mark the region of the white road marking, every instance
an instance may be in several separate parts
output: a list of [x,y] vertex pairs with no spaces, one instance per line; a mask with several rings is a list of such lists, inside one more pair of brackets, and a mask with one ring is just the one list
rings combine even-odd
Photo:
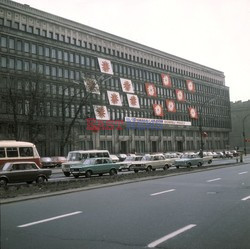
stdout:
[[166,193],[175,191],[175,189],[172,189],[164,191],[151,194],[150,195],[150,196],[154,196]]
[[212,182],[216,181],[221,180],[221,178],[217,178],[215,179],[207,180],[207,182]]
[[249,199],[250,199],[250,196],[248,196],[246,197],[240,200],[245,201]]
[[186,231],[196,226],[196,224],[191,224],[189,225],[188,225],[180,229],[165,236],[147,245],[149,246],[146,247],[150,248],[153,248],[166,241]]
[[76,212],[70,213],[54,217],[38,221],[30,223],[29,223],[22,225],[17,226],[21,228],[30,226],[46,222],[62,218],[74,215],[81,213],[82,213],[82,211],[78,211]]
[[239,175],[246,174],[249,172],[247,171],[238,173]]

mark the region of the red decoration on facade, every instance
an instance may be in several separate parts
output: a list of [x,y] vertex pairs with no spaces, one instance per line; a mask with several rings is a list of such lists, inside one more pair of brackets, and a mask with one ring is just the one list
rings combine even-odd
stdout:
[[178,89],[174,90],[176,91],[176,97],[178,101],[183,102],[185,101],[185,98],[183,90]]
[[155,116],[161,116],[162,118],[163,114],[163,107],[159,104],[153,104],[153,107]]
[[176,108],[174,100],[166,100],[166,105],[168,112],[176,112]]
[[171,79],[169,74],[161,74],[161,75],[163,86],[170,87],[172,87]]
[[198,115],[196,109],[192,107],[187,108],[189,109],[189,112],[190,118],[194,119],[198,119]]
[[155,97],[157,97],[157,93],[155,85],[151,83],[145,83],[146,91],[148,96]]
[[193,82],[194,81],[188,80],[186,80],[186,84],[188,91],[193,92],[195,92],[195,86]]

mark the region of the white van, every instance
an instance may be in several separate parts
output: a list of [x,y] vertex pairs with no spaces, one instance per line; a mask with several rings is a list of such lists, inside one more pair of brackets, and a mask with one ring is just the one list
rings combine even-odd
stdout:
[[108,150],[79,150],[75,151],[70,151],[68,154],[67,158],[67,162],[62,164],[62,170],[65,176],[70,176],[70,165],[72,165],[72,162],[76,164],[81,162],[88,158],[90,158],[105,157],[110,158],[110,154]]

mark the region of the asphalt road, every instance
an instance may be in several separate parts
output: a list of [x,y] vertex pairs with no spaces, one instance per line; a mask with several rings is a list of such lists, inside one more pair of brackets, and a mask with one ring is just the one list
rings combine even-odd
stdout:
[[1,205],[1,249],[35,249],[64,249],[68,248],[81,249],[119,249],[156,248],[179,249],[250,249],[250,164],[235,166],[152,180],[91,190],[56,196]]

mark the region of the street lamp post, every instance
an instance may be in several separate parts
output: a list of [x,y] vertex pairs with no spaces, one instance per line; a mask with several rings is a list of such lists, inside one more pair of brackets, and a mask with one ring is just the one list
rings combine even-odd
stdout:
[[243,141],[244,147],[244,151],[245,157],[247,153],[246,152],[246,139],[245,128],[245,124],[246,118],[250,116],[250,114],[247,114],[243,119],[243,134],[242,132],[243,136]]
[[200,156],[203,157],[204,144],[203,139],[203,131],[202,116],[203,107],[207,104],[210,103],[216,99],[215,96],[214,98],[210,99],[202,104],[200,107],[200,110],[198,114],[199,116],[199,124],[200,140]]

